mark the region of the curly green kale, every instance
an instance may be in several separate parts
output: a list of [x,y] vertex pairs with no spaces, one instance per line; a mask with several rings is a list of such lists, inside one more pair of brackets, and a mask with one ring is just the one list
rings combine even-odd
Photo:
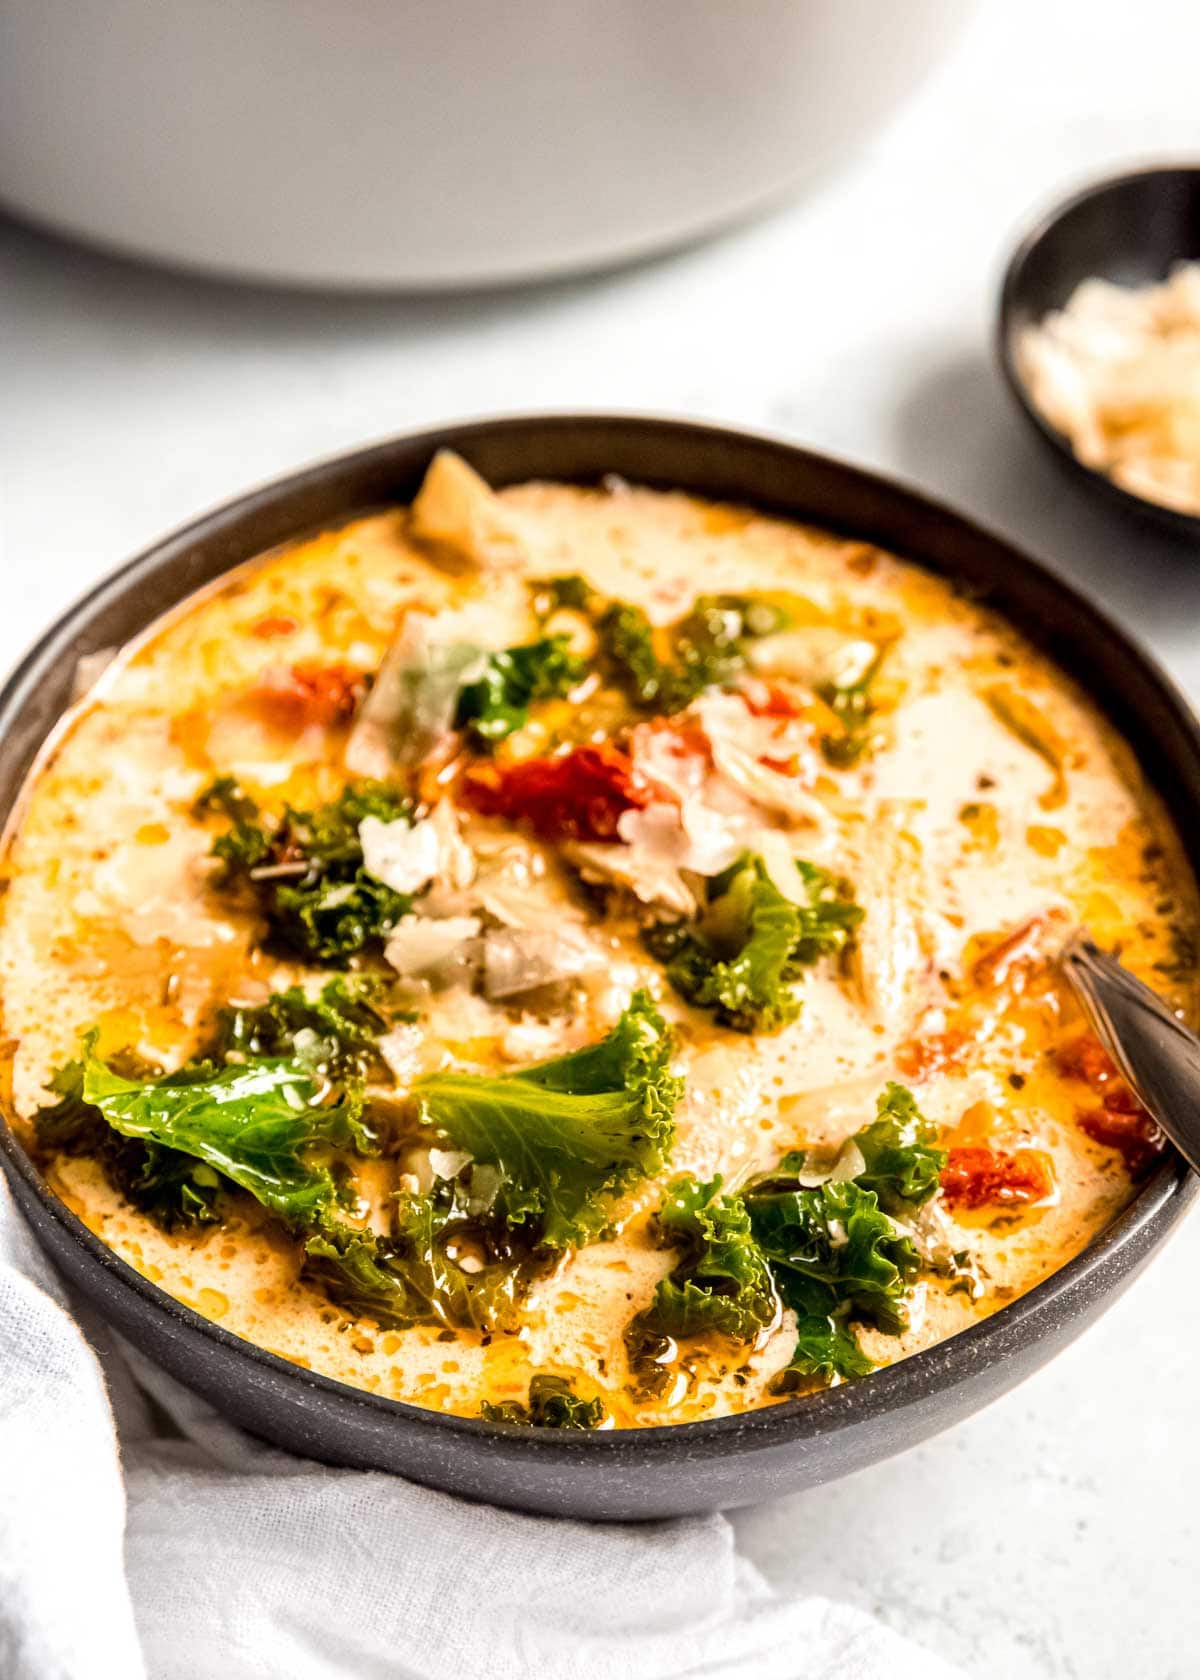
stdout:
[[680,1252],[677,1264],[658,1287],[650,1306],[632,1320],[625,1338],[631,1370],[640,1387],[651,1393],[669,1377],[673,1343],[714,1332],[744,1344],[775,1322],[782,1306],[796,1314],[797,1340],[780,1387],[861,1377],[874,1368],[850,1326],[860,1322],[897,1336],[907,1328],[906,1303],[922,1263],[911,1237],[879,1204],[882,1193],[892,1208],[910,1213],[936,1193],[942,1153],[931,1146],[932,1132],[905,1088],[892,1084],[880,1095],[877,1118],[851,1140],[864,1164],[857,1177],[815,1183],[805,1151],[789,1153],[775,1170],[751,1182],[740,1194],[721,1194],[721,1181],[675,1180],[658,1217],[660,1234]]
[[411,896],[395,891],[365,872],[358,825],[369,815],[388,822],[411,818],[411,802],[383,783],[362,782],[348,785],[336,800],[309,812],[286,807],[278,820],[267,820],[230,778],[220,778],[201,796],[196,808],[203,814],[216,813],[228,817],[231,827],[213,841],[212,854],[225,865],[219,883],[223,888],[249,890],[267,923],[270,938],[313,962],[341,965],[356,953],[380,946],[412,904]]
[[371,1320],[385,1328],[403,1328],[419,1323],[490,1331],[516,1328],[516,1309],[528,1286],[547,1264],[496,1220],[473,1192],[468,1170],[449,1181],[438,1181],[428,1194],[402,1194],[396,1198],[391,1231],[385,1237],[330,1222],[306,1242],[305,1277],[321,1285],[330,1299],[351,1317]]
[[658,923],[644,930],[643,939],[649,952],[665,965],[667,978],[675,990],[695,1007],[711,1009],[720,1023],[746,1033],[775,1031],[800,1014],[801,1001],[797,984],[805,970],[822,957],[843,950],[861,921],[864,911],[848,897],[848,884],[805,861],[796,860],[805,896],[800,903],[786,897],[772,881],[761,855],[747,852],[709,883],[708,906],[696,921]]
[[853,1180],[831,1181],[814,1188],[796,1187],[786,1175],[751,1188],[743,1197],[756,1240],[769,1265],[781,1299],[797,1316],[798,1342],[787,1371],[794,1378],[843,1379],[864,1375],[872,1365],[844,1324],[849,1318],[898,1336],[907,1328],[906,1301],[922,1263],[913,1242],[880,1208],[876,1195]]
[[939,1192],[941,1173],[947,1162],[947,1152],[936,1146],[937,1131],[921,1114],[911,1091],[892,1081],[879,1096],[876,1120],[858,1132],[853,1140],[864,1160],[866,1168],[855,1176],[855,1183],[875,1193],[882,1209],[901,1218],[909,1216]]
[[267,1057],[293,1057],[329,1079],[346,1082],[386,1076],[387,1069],[378,1049],[378,1040],[400,1015],[385,1008],[388,983],[382,976],[358,975],[332,977],[317,995],[311,997],[298,985],[272,995],[262,1005],[227,1005],[219,1011],[214,1034],[200,1056],[218,1063]]
[[538,580],[532,585],[534,610],[544,619],[557,610],[569,610],[591,617],[597,616],[605,607],[604,599],[585,578],[578,574],[565,574],[554,577]]
[[517,1307],[532,1281],[552,1266],[559,1249],[589,1242],[608,1227],[608,1200],[636,1178],[660,1170],[673,1137],[673,1112],[682,1084],[669,1072],[670,1038],[646,994],[637,993],[611,1033],[595,1045],[515,1073],[494,1076],[439,1072],[415,1080],[412,1090],[423,1123],[471,1159],[424,1194],[402,1194],[396,1199],[392,1230],[384,1237],[327,1224],[307,1243],[305,1271],[347,1312],[389,1326],[431,1323],[491,1330],[512,1328]]
[[217,1173],[204,1162],[170,1147],[125,1136],[111,1127],[98,1107],[84,1099],[84,1063],[73,1060],[57,1071],[48,1083],[60,1100],[39,1109],[33,1118],[38,1143],[45,1152],[95,1159],[123,1197],[168,1232],[218,1222],[217,1200],[222,1183]]
[[531,1378],[527,1403],[508,1401],[495,1404],[484,1402],[479,1413],[486,1421],[541,1428],[591,1430],[598,1428],[604,1423],[607,1415],[602,1401],[598,1396],[589,1400],[577,1395],[568,1380],[549,1373],[538,1373]]
[[650,1306],[633,1318],[625,1337],[629,1365],[643,1390],[653,1393],[666,1384],[671,1343],[713,1333],[746,1343],[777,1321],[780,1308],[770,1269],[753,1234],[749,1217],[739,1195],[721,1195],[722,1179],[718,1176],[706,1184],[685,1176],[671,1182],[655,1220],[662,1243],[680,1250],[677,1264],[658,1285]]
[[348,1089],[334,1102],[323,1100],[327,1083],[309,1066],[296,1058],[260,1058],[242,1065],[187,1064],[176,1073],[149,1080],[127,1079],[93,1054],[94,1036],[82,1058],[80,1096],[120,1135],[188,1155],[255,1197],[261,1204],[293,1225],[309,1224],[342,1205],[343,1189],[332,1168],[337,1152],[375,1153],[375,1141],[361,1118],[361,1095]]
[[494,744],[527,725],[531,706],[541,701],[564,697],[581,682],[587,671],[586,662],[570,652],[568,637],[557,635],[488,655],[482,676],[464,686],[459,694],[454,722],[484,744]]
[[647,993],[638,991],[612,1031],[599,1043],[514,1073],[490,1076],[450,1071],[422,1076],[411,1087],[423,1121],[480,1163],[495,1167],[500,1175],[493,1209],[510,1226],[529,1225],[539,1245],[553,1250],[583,1244],[605,1229],[609,1221],[607,1199],[641,1177],[656,1173],[664,1165],[674,1134],[673,1114],[683,1083],[670,1073],[671,1036]]
[[[124,1197],[166,1229],[217,1221],[219,1192],[239,1187],[295,1228],[321,1220],[342,1204],[343,1188],[336,1158],[340,1153],[375,1154],[376,1142],[363,1117],[358,1059],[362,1054],[363,1017],[340,1013],[360,1009],[354,993],[339,982],[311,1004],[296,987],[252,1011],[224,1010],[205,1053],[167,1076],[123,1056],[107,1062],[95,1056],[96,1031],[85,1035],[82,1058],[66,1063],[49,1082],[60,1101],[37,1110],[32,1122],[42,1149],[96,1159]],[[341,1090],[329,1085],[334,1062],[341,1068]],[[319,1020],[325,1036],[318,1038],[310,1023]],[[270,1045],[259,1038],[269,1023]]]
[[745,669],[748,643],[782,629],[788,621],[783,610],[760,598],[735,594],[704,595],[697,598],[686,615],[666,631],[656,631],[643,609],[627,602],[606,600],[577,575],[538,581],[535,599],[549,609],[568,608],[588,616],[597,635],[599,662],[607,680],[623,691],[634,707],[662,715],[682,710],[706,690],[729,684]]

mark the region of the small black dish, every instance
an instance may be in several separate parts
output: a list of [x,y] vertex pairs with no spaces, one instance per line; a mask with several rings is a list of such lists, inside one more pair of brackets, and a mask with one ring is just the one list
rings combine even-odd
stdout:
[[[249,1431],[297,1453],[332,1464],[393,1471],[423,1483],[497,1504],[576,1518],[653,1518],[744,1504],[821,1484],[913,1446],[1005,1393],[1073,1339],[1133,1281],[1195,1199],[1200,1181],[1174,1152],[1166,1154],[1129,1203],[1085,1249],[1019,1299],[950,1339],[853,1383],[748,1413],[671,1426],[605,1432],[539,1431],[436,1412],[342,1384],[237,1337],[159,1289],[95,1236],[51,1190],[10,1125],[0,1096],[0,1164],[35,1235],[68,1281],[138,1348]],[[78,658],[137,636],[158,616],[242,562],[281,543],[371,509],[412,500],[437,449],[453,448],[496,486],[537,477],[594,485],[608,475],[749,505],[884,545],[925,565],[1002,614],[1078,681],[1126,740],[1162,797],[1195,869],[1200,865],[1200,727],[1183,695],[1123,630],[1046,567],[961,516],[897,483],[774,439],[698,423],[619,415],[522,415],[440,426],[311,466],[219,508],[135,558],[62,615],[0,690],[0,824],[11,818],[29,769],[70,702]]]
[[1078,284],[1091,277],[1126,286],[1141,286],[1163,282],[1176,262],[1200,260],[1200,167],[1177,166],[1144,169],[1090,185],[1046,212],[1021,241],[1008,265],[1002,286],[997,326],[997,350],[1004,377],[1022,410],[1042,437],[1073,472],[1129,512],[1193,542],[1200,541],[1200,518],[1153,502],[1114,483],[1105,473],[1079,462],[1067,438],[1050,425],[1035,406],[1016,365],[1015,346],[1020,332],[1066,304]]

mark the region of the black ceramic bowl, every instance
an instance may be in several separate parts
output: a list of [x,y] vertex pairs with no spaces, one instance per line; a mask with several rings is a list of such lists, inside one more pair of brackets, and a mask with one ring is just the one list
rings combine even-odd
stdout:
[[1200,518],[1159,505],[1114,483],[1106,474],[1079,462],[1068,439],[1048,423],[1035,406],[1016,365],[1015,346],[1021,330],[1065,305],[1078,284],[1092,277],[1131,287],[1162,282],[1176,262],[1200,260],[1200,167],[1165,167],[1140,170],[1089,186],[1044,214],[1019,245],[1008,266],[1002,286],[997,327],[997,348],[1003,374],[1016,400],[1041,437],[1078,478],[1132,514],[1194,541],[1200,540]]
[[[652,1517],[743,1504],[827,1481],[913,1445],[972,1412],[1035,1371],[1105,1308],[1149,1259],[1192,1199],[1194,1184],[1176,1157],[1166,1158],[1124,1213],[1079,1256],[1021,1299],[963,1334],[857,1383],[741,1416],[678,1426],[599,1434],[539,1432],[442,1415],[347,1387],[288,1363],[210,1323],[153,1286],[105,1247],[51,1194],[10,1131],[0,1126],[4,1166],[36,1235],[64,1273],[132,1342],[246,1428],[301,1454],[342,1465],[381,1468],[477,1498],[539,1511],[594,1518]],[[1200,734],[1186,703],[1152,661],[1092,605],[1034,561],[939,505],[883,479],[777,441],[695,424],[640,418],[559,416],[503,419],[443,427],[320,464],[226,505],[138,557],[67,613],[25,660],[0,697],[0,817],[7,817],[38,748],[67,704],[78,655],[128,639],[195,588],[274,544],[377,505],[411,499],[436,448],[452,446],[497,486],[534,476],[595,483],[605,474],[736,500],[878,542],[947,575],[1000,610],[1078,680],[1129,740],[1185,837],[1200,834]]]

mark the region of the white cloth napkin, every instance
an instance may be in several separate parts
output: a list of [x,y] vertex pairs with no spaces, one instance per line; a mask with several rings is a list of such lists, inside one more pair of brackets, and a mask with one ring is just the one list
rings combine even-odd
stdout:
[[381,1473],[332,1470],[267,1448],[235,1428],[137,1355],[67,1293],[33,1242],[0,1177],[0,1674],[7,1680],[519,1680],[929,1680],[963,1680],[960,1674],[856,1610],[818,1598],[781,1598],[736,1551],[731,1527],[721,1515],[644,1525],[591,1525],[537,1518],[470,1504]]

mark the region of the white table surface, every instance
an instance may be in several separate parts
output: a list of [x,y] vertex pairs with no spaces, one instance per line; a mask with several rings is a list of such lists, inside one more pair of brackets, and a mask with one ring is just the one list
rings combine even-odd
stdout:
[[[107,568],[215,501],[317,456],[434,419],[523,407],[644,408],[761,426],[912,479],[1007,532],[1103,597],[1200,694],[1200,565],[1186,551],[1117,523],[1058,476],[1012,410],[991,363],[990,336],[998,269],[1030,209],[1106,167],[1200,150],[1200,8],[1158,0],[1122,7],[1028,0],[988,10],[911,107],[856,163],[768,221],[635,270],[534,291],[443,299],[336,298],[253,291],[144,270],[0,222],[0,659],[6,668],[53,614]],[[1198,1669],[1196,1340],[1200,1221],[1194,1219],[1127,1298],[1048,1370],[988,1411],[922,1448],[840,1484],[737,1516],[740,1539],[771,1577],[851,1598],[986,1679],[1180,1680]]]

